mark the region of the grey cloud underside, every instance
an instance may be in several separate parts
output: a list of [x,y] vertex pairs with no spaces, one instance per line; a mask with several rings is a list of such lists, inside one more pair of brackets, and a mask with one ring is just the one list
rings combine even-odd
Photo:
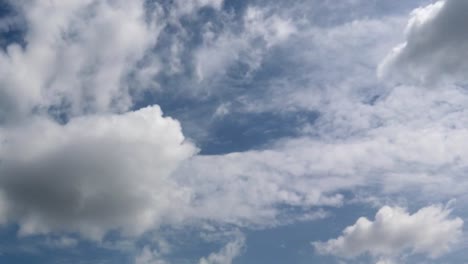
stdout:
[[75,119],[63,127],[47,119],[36,119],[21,127],[2,130],[1,136],[8,140],[2,144],[1,158],[2,162],[0,191],[5,203],[3,213],[10,221],[20,221],[20,234],[25,235],[58,231],[72,232],[76,230],[91,238],[100,238],[107,230],[121,228],[129,234],[139,234],[164,221],[177,221],[170,216],[174,204],[181,210],[188,205],[190,193],[171,180],[169,176],[179,162],[193,155],[197,150],[189,143],[184,143],[179,124],[173,120],[161,117],[160,109],[154,107],[121,116],[94,116]]
[[380,70],[382,75],[395,78],[401,82],[418,82],[430,85],[439,82],[457,82],[462,83],[466,82],[465,73],[467,70],[467,65],[464,56],[468,47],[468,32],[464,29],[468,22],[466,15],[468,8],[466,1],[450,0],[446,1],[439,1],[431,5],[414,10],[411,19],[406,30],[406,41],[395,49],[386,59],[381,66]]

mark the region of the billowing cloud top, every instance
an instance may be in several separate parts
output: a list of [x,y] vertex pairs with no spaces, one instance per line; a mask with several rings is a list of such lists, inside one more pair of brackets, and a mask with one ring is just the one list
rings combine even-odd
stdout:
[[2,162],[0,184],[0,192],[3,198],[2,215],[6,220],[19,222],[21,235],[46,233],[59,230],[67,232],[79,231],[91,238],[99,238],[106,232],[113,229],[121,229],[130,234],[139,234],[164,222],[178,220],[183,213],[184,207],[189,205],[190,193],[179,186],[168,177],[180,162],[196,153],[196,147],[184,140],[179,123],[169,118],[163,118],[159,107],[155,106],[122,115],[94,115],[74,119],[65,125],[60,125],[48,119],[35,118],[22,125],[0,129],[1,144],[0,155]]
[[348,258],[357,256],[366,253],[377,256],[384,256],[388,257],[397,256],[409,250],[413,253],[423,253],[435,258],[448,251],[457,241],[460,237],[462,232],[463,220],[459,218],[449,218],[450,210],[437,206],[432,206],[423,208],[413,214],[409,214],[405,209],[397,207],[389,207],[387,206],[380,209],[377,213],[373,222],[365,218],[359,218],[355,224],[346,228],[341,236],[323,243],[319,242],[314,243],[315,248],[321,253],[328,254],[334,254]]
[[462,82],[466,81],[465,73],[468,71],[468,65],[464,56],[468,47],[468,32],[464,29],[468,22],[468,18],[466,14],[468,11],[468,4],[466,1],[454,0],[445,0],[423,7],[416,9],[411,13],[411,17],[406,29],[406,41],[394,49],[392,53],[386,58],[380,67],[380,74],[394,77],[401,81],[420,82],[427,84],[455,79]]

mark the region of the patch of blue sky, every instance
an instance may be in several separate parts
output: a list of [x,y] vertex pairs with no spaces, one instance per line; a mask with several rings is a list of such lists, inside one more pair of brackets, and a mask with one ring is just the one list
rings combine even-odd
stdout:
[[24,47],[26,44],[24,37],[26,31],[24,22],[10,2],[5,0],[1,0],[0,3],[0,47],[5,51],[8,46],[12,44],[16,44]]

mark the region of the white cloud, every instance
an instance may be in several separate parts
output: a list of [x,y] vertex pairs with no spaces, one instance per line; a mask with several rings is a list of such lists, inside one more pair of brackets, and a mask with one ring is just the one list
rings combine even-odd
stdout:
[[8,220],[19,222],[20,234],[24,235],[63,231],[70,232],[78,231],[87,237],[99,239],[105,232],[114,229],[120,229],[129,235],[138,234],[166,222],[176,223],[184,214],[184,209],[190,201],[190,191],[177,185],[169,176],[179,163],[193,155],[196,150],[189,142],[185,142],[178,122],[172,119],[163,117],[159,107],[155,106],[122,115],[93,115],[74,119],[64,126],[43,118],[36,118],[22,125],[1,129],[0,168],[0,189],[3,194]]
[[468,22],[466,14],[468,10],[468,4],[466,1],[452,0],[444,0],[416,9],[412,13],[405,32],[406,37],[406,41],[395,48],[386,58],[382,63],[379,70],[380,75],[395,78],[397,81],[422,83],[426,85],[434,84],[434,82],[459,81],[463,82],[467,80],[465,74],[468,69],[468,64],[464,58],[463,54],[468,50],[468,36],[465,26]]
[[206,257],[200,258],[199,264],[231,264],[233,260],[237,257],[242,254],[245,247],[245,236],[239,233],[234,240],[226,244],[219,252],[213,253]]
[[[279,74],[274,74],[265,79],[256,80],[263,85],[256,88],[253,92],[238,98],[242,107],[239,111],[261,112],[292,111],[315,111],[326,114],[333,111],[335,107],[342,107],[352,103],[354,108],[358,102],[348,99],[359,100],[366,95],[386,92],[375,88],[381,86],[375,75],[375,68],[388,51],[397,40],[396,35],[400,26],[404,25],[404,21],[399,17],[386,17],[382,19],[367,19],[357,20],[324,28],[313,24],[307,24],[298,18],[289,22],[296,27],[296,32],[287,39],[276,42],[270,52],[264,50],[262,65],[278,70]],[[288,21],[288,16],[282,20]]]
[[[210,221],[248,226],[266,226],[327,216],[321,206],[341,206],[345,200],[340,193],[362,187],[377,187],[394,194],[411,186],[437,197],[442,194],[457,195],[465,192],[468,183],[464,177],[468,154],[467,114],[463,107],[468,97],[452,86],[439,93],[422,91],[414,87],[396,87],[391,92],[376,90],[375,66],[394,39],[401,18],[367,19],[321,28],[286,8],[248,7],[241,19],[244,29],[238,30],[239,21],[223,20],[223,31],[206,24],[202,45],[194,50],[186,42],[194,32],[177,22],[160,19],[164,14],[175,20],[208,6],[220,12],[223,3],[219,0],[173,1],[168,10],[155,9],[151,21],[146,21],[142,1],[31,1],[31,6],[22,10],[29,27],[26,36],[28,44],[24,49],[13,45],[0,54],[0,119],[18,122],[0,127],[0,223],[18,220],[23,235],[53,232],[79,232],[96,239],[110,229],[121,229],[128,234],[137,234],[167,223]],[[148,65],[135,73],[145,83],[157,82],[154,77],[161,70],[183,73],[183,56],[194,55],[197,77],[201,80],[224,78],[224,71],[237,61],[247,64],[250,70],[258,69],[267,55],[274,56],[274,64],[288,69],[290,61],[300,65],[274,76],[248,94],[243,88],[240,100],[247,103],[246,109],[238,109],[236,92],[228,97],[233,103],[220,104],[215,116],[228,118],[231,111],[284,111],[301,109],[321,111],[319,120],[304,131],[304,137],[283,140],[265,149],[222,155],[189,157],[195,153],[195,148],[184,140],[179,125],[172,119],[163,117],[156,107],[122,115],[103,114],[110,112],[126,112],[132,104],[131,89],[123,79],[143,56],[149,55]],[[414,12],[408,36],[437,21],[446,7],[438,4]],[[159,54],[146,54],[167,22],[178,33],[166,43],[171,47],[168,63],[159,59]],[[15,115],[38,111],[43,114],[50,105],[72,115],[96,114],[72,119],[65,126],[38,116],[16,120]],[[159,251],[149,248],[142,251],[140,262],[162,261]],[[284,216],[283,205],[305,209],[301,216]],[[268,53],[276,47],[286,54],[287,62]],[[381,95],[373,105],[361,102],[373,93]],[[205,261],[222,259],[227,250],[206,257]],[[254,93],[265,85],[265,97]],[[296,10],[306,5],[302,1],[294,4]],[[226,80],[220,89],[230,86]]]
[[156,40],[159,28],[155,25],[155,21],[148,21],[142,1],[123,1],[119,0],[105,1],[92,0],[74,1],[17,1],[14,5],[26,22],[27,31],[25,36],[26,46],[23,48],[14,43],[8,46],[5,52],[0,52],[0,92],[3,98],[9,104],[2,104],[0,120],[7,120],[39,110],[46,111],[48,107],[54,106],[71,115],[94,112],[120,111],[128,109],[132,104],[128,84],[124,80],[125,76],[138,60],[142,58],[145,52]]
[[[179,122],[163,116],[158,106],[127,113],[133,105],[134,96],[150,86],[162,66],[157,54],[148,54],[156,44],[161,31],[168,23],[176,23],[181,16],[189,15],[207,6],[220,11],[223,0],[175,1],[166,14],[159,2],[112,0],[106,1],[98,0],[42,1],[11,1],[17,14],[12,19],[0,21],[2,29],[20,21],[25,24],[24,47],[13,43],[0,53],[0,194],[0,223],[18,222],[20,234],[25,235],[55,232],[78,232],[87,237],[98,239],[108,231],[118,229],[127,234],[139,234],[167,222],[174,224],[187,219],[185,209],[191,202],[191,186],[182,186],[172,180],[170,175],[180,162],[196,153],[195,147],[184,139]],[[66,117],[65,124],[59,124],[49,115]],[[135,83],[128,83],[129,74],[136,78]],[[146,65],[138,65],[143,58]]]
[[[420,97],[416,103],[423,105],[408,112],[418,117],[400,115],[393,107],[399,110],[406,109],[406,103],[396,94],[397,105],[393,106],[390,97],[386,105],[373,107],[372,115],[377,114],[385,116],[388,123],[378,128],[366,128],[362,132],[351,135],[330,132],[330,137],[313,138],[305,137],[281,140],[267,149],[222,155],[196,156],[184,163],[176,170],[175,177],[180,184],[190,187],[194,191],[193,209],[198,218],[242,225],[267,226],[282,223],[280,205],[296,206],[313,210],[325,206],[341,206],[345,201],[340,193],[365,188],[378,191],[380,195],[400,194],[421,199],[449,199],[464,194],[468,184],[465,176],[468,163],[468,130],[459,122],[466,119],[466,113],[454,111],[446,105],[434,106],[431,111],[426,111],[426,98]],[[370,113],[362,112],[356,107],[356,116],[363,118]],[[431,120],[438,120],[438,125],[434,125]],[[439,100],[445,97],[439,94]]]
[[438,257],[450,251],[460,238],[462,234],[463,219],[457,218],[451,218],[449,209],[438,206],[431,206],[423,208],[413,214],[408,213],[405,209],[397,207],[391,207],[385,206],[378,211],[373,222],[363,217],[359,218],[355,224],[346,228],[343,232],[343,236],[324,242],[314,242],[313,244],[317,251],[322,254],[331,254],[347,258],[352,258],[366,253],[376,256],[397,256],[409,250],[412,254],[425,254],[433,258]]
[[250,67],[250,72],[259,67],[263,56],[269,48],[284,42],[297,31],[296,26],[292,20],[284,18],[276,14],[269,14],[268,10],[258,7],[248,7],[243,18],[243,24],[244,30],[239,33],[229,27],[223,32],[219,34],[214,33],[209,25],[205,28],[203,45],[196,50],[194,54],[196,69],[196,73],[199,81],[223,75],[232,64],[237,61],[241,61]]

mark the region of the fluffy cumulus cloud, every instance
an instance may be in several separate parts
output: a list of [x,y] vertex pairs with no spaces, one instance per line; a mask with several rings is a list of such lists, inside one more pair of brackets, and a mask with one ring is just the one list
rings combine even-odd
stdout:
[[[385,257],[397,256],[407,251],[429,255],[431,257],[437,257],[449,251],[460,238],[462,233],[463,219],[450,217],[450,210],[439,206],[431,206],[423,208],[413,214],[408,213],[405,209],[397,207],[391,207],[385,206],[378,211],[373,222],[363,217],[358,219],[354,225],[348,227],[343,231],[343,235],[335,239],[332,239],[326,242],[318,242],[312,243],[319,253],[326,254],[332,254],[348,258],[354,257],[366,253],[376,256],[387,256]],[[389,263],[382,260],[378,263]]]
[[447,0],[434,3],[427,6],[416,9],[411,13],[411,17],[406,28],[406,41],[398,46],[393,51],[385,60],[380,67],[381,74],[395,77],[400,81],[410,81],[428,84],[437,81],[451,80],[466,81],[465,73],[468,69],[468,65],[463,55],[468,48],[468,34],[464,27],[468,22],[466,14],[468,10],[468,3],[465,1],[453,0]]
[[165,221],[178,221],[171,212],[182,212],[190,199],[190,193],[178,186],[168,177],[178,163],[194,154],[196,150],[194,146],[184,140],[179,123],[169,118],[164,118],[159,108],[155,106],[122,115],[94,115],[74,119],[65,125],[60,125],[48,119],[37,118],[26,123],[0,130],[1,142],[0,158],[2,162],[0,170],[0,189],[3,199],[3,210],[8,219],[19,223],[20,234],[27,235],[61,230],[70,232],[79,231],[90,238],[98,238],[111,229],[122,229],[129,234],[138,234]]

